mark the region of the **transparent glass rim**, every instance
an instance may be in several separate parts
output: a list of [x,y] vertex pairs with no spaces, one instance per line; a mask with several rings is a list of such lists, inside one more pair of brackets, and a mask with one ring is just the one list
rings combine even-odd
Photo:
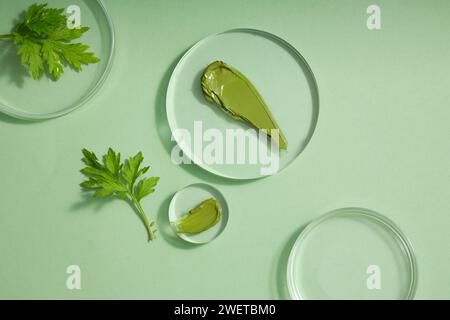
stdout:
[[410,241],[406,236],[394,222],[385,216],[369,209],[357,207],[347,207],[334,210],[323,215],[311,221],[300,233],[290,252],[287,267],[287,283],[288,289],[291,299],[296,300],[306,300],[302,295],[294,280],[294,265],[298,251],[297,249],[311,232],[318,226],[330,219],[339,216],[362,216],[373,220],[385,226],[399,242],[403,253],[408,262],[410,281],[408,290],[401,300],[410,300],[414,299],[417,287],[418,277],[418,268],[415,253],[412,245]]
[[63,116],[81,107],[94,97],[105,81],[111,69],[115,51],[116,43],[115,30],[111,16],[105,5],[104,0],[94,0],[98,3],[104,14],[109,28],[110,44],[111,42],[106,66],[97,82],[83,97],[64,109],[48,113],[32,113],[21,110],[0,102],[0,112],[8,115],[12,117],[24,120],[42,120],[55,118]]

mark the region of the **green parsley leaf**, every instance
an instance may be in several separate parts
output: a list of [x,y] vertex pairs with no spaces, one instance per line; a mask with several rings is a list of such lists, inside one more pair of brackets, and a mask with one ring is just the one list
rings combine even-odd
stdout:
[[140,166],[143,160],[143,156],[141,152],[139,152],[133,157],[128,158],[124,166],[123,171],[123,178],[127,181],[129,185],[134,185],[135,182],[138,177],[146,172],[149,168],[148,166],[141,169],[139,169]]
[[135,207],[142,221],[147,229],[149,240],[155,239],[157,231],[153,229],[154,223],[148,219],[140,203],[143,198],[154,192],[160,177],[142,178],[138,182],[138,179],[149,170],[148,166],[140,168],[144,156],[139,152],[133,157],[128,158],[124,163],[121,163],[121,157],[120,153],[116,152],[110,147],[107,152],[102,158],[102,162],[100,162],[96,155],[92,152],[86,149],[82,149],[83,156],[82,161],[87,166],[80,170],[88,179],[80,184],[82,188],[93,191],[95,197],[100,197],[117,196],[122,199],[128,199]]
[[28,66],[29,74],[35,79],[39,78],[40,74],[44,71],[45,67],[43,58],[40,53],[42,48],[42,46],[24,37],[21,41],[21,45],[18,52],[21,57],[21,64]]
[[24,15],[23,21],[18,23],[11,34],[0,35],[0,40],[12,40],[14,45],[18,48],[18,53],[21,58],[21,62],[28,70],[33,79],[39,79],[44,72],[55,79],[53,80],[58,80],[63,73],[66,65],[78,72],[82,70],[82,66],[85,65],[99,62],[101,60],[93,53],[88,51],[90,46],[80,43],[71,43],[71,41],[79,38],[90,29],[84,26],[77,28],[69,29],[67,26],[67,18],[64,13],[64,9],[49,8],[46,4],[33,4],[27,10]]
[[156,186],[159,179],[158,177],[154,177],[150,178],[144,178],[140,180],[136,188],[135,195],[138,200],[140,200],[146,196],[154,192],[155,191],[154,187]]

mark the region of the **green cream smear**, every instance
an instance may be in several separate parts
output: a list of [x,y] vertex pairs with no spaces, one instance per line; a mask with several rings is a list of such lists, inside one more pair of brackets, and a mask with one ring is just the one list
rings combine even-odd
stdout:
[[201,79],[201,84],[204,96],[209,101],[214,103],[229,114],[235,118],[246,122],[260,130],[265,130],[269,136],[272,136],[271,130],[276,129],[279,133],[279,139],[276,139],[280,149],[287,150],[287,142],[285,137],[275,120],[268,107],[255,87],[241,72],[221,61],[215,61],[205,69]]
[[177,232],[184,234],[196,234],[205,231],[209,229],[215,225],[220,221],[222,213],[222,208],[219,202],[215,198],[210,198],[202,202],[194,208],[189,211],[186,215],[180,218],[177,223]]

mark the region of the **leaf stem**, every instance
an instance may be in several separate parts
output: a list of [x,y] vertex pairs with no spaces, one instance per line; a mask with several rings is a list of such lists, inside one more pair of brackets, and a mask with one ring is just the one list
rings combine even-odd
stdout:
[[135,205],[138,211],[139,215],[147,230],[149,241],[154,240],[156,237],[156,232],[152,228],[153,223],[149,221],[149,220],[142,207],[140,203],[136,198],[134,195],[129,195],[132,201]]
[[0,40],[8,40],[12,38],[13,37],[12,34],[2,34],[4,35],[0,35]]

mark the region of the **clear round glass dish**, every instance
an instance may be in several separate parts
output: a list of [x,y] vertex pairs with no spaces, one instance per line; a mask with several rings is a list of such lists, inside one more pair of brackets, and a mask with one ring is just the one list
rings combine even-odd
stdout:
[[[270,174],[276,174],[292,163],[303,151],[309,143],[315,130],[319,113],[319,89],[314,75],[307,61],[293,45],[274,34],[260,30],[238,28],[207,36],[191,47],[179,61],[172,73],[167,90],[166,101],[166,109],[167,117],[172,134],[178,145],[185,155],[200,167],[216,175],[232,179],[255,179],[268,176],[262,171],[269,166],[257,154],[255,161],[249,160],[249,154],[255,155],[252,145],[261,153],[268,151],[264,147],[267,143],[258,139],[256,132],[251,132],[244,138],[249,140],[242,150],[226,139],[229,132],[247,131],[251,127],[243,121],[237,121],[205,99],[201,87],[201,77],[204,70],[211,62],[221,60],[236,68],[250,79],[264,98],[286,137],[289,145],[288,150],[278,153],[268,149],[273,164],[278,168]],[[222,155],[236,155],[240,153],[246,155],[244,161],[217,159],[211,162],[202,157],[210,146],[206,140],[198,149],[192,146],[198,130],[204,131],[204,135],[212,133],[222,139]],[[184,131],[193,139],[186,139],[184,135],[174,134]]]
[[289,257],[287,271],[287,284],[291,298],[301,300],[305,299],[362,300],[368,299],[372,300],[381,299],[393,300],[398,299],[413,299],[415,294],[417,282],[417,265],[414,251],[410,242],[394,222],[382,215],[371,210],[360,208],[343,208],[328,213],[314,220],[305,227],[294,244]]
[[[25,67],[21,65],[20,58],[17,54],[16,48],[8,41],[0,41],[0,112],[16,118],[28,120],[38,120],[54,118],[64,115],[82,106],[98,92],[108,75],[113,61],[115,42],[115,35],[112,20],[102,0],[49,0],[47,6],[57,8],[78,8],[81,25],[91,28],[82,37],[74,41],[88,44],[90,48],[101,60],[99,63],[83,66],[83,71],[79,72],[74,71],[67,67],[59,80],[55,81],[43,76],[38,80],[34,80],[29,76]],[[35,0],[9,0],[0,2],[0,34],[10,33],[21,13],[25,11]]]
[[[168,213],[170,224],[174,231],[181,239],[194,244],[205,244],[210,242],[216,238],[225,230],[229,217],[229,211],[227,201],[221,192],[211,185],[202,183],[195,183],[184,188],[175,193],[170,203]],[[214,198],[220,203],[222,210],[222,215],[220,221],[214,226],[209,229],[197,234],[186,234],[178,233],[177,221],[185,215],[188,211],[196,206],[203,201],[210,198]]]

